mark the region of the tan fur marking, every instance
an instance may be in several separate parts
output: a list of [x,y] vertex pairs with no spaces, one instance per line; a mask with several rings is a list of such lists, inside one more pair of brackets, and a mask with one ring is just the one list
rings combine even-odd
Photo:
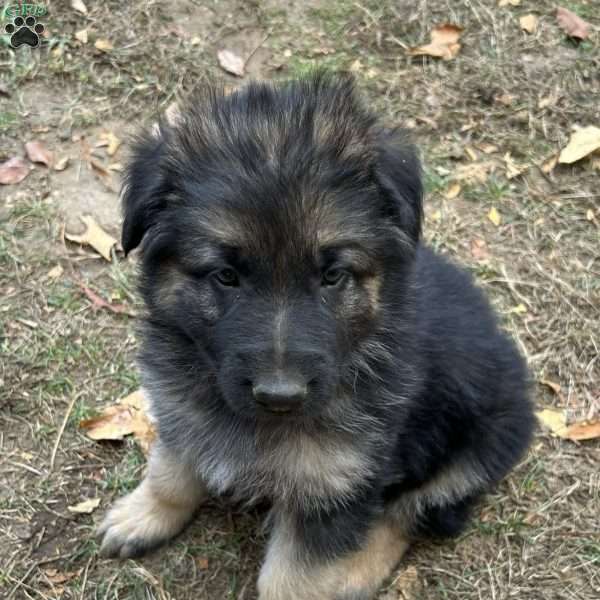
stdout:
[[361,550],[339,560],[323,566],[303,567],[302,562],[297,560],[292,531],[288,525],[282,525],[274,532],[258,582],[260,600],[343,600],[357,597],[366,598],[374,595],[399,562],[410,545],[392,520],[382,519],[377,522],[369,533],[366,543]]
[[377,314],[380,306],[379,301],[380,296],[381,280],[379,276],[374,276],[367,278],[364,282],[364,286],[368,294],[369,300],[373,314]]
[[136,548],[158,544],[171,538],[182,530],[192,516],[198,505],[208,496],[205,487],[190,472],[189,467],[175,458],[159,444],[156,444],[150,457],[147,475],[139,486],[130,494],[117,501],[107,514],[98,531],[103,538],[100,552],[106,555],[124,558],[135,553]]

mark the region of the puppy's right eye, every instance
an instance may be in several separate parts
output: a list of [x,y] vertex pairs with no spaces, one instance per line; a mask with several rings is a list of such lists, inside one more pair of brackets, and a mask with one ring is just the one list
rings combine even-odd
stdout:
[[224,286],[229,287],[235,287],[239,286],[239,279],[237,274],[235,270],[231,268],[225,268],[215,273],[214,276],[219,283]]

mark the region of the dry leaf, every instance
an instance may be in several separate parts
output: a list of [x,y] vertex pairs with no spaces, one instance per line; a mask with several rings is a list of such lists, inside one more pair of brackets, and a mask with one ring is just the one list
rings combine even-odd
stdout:
[[45,146],[41,141],[34,140],[25,144],[25,149],[28,159],[35,163],[40,163],[46,166],[51,166],[53,159],[53,155]]
[[489,254],[485,240],[481,239],[475,239],[471,241],[470,250],[472,255],[476,260],[481,261],[486,260],[489,256]]
[[56,161],[53,167],[55,171],[61,171],[65,170],[69,163],[70,159],[68,156],[64,156]]
[[0,184],[5,185],[9,185],[19,183],[26,178],[30,171],[29,164],[23,159],[19,157],[14,157],[0,164]]
[[107,39],[100,38],[96,40],[94,44],[95,48],[103,52],[107,53],[113,50],[113,45],[111,41]]
[[485,142],[483,142],[478,144],[475,146],[485,154],[490,154],[494,153],[498,151],[498,147],[495,145]]
[[552,172],[558,163],[558,155],[553,155],[553,156],[546,160],[544,162],[540,167],[543,173],[548,174]]
[[100,135],[100,139],[104,142],[107,147],[107,154],[112,157],[116,153],[119,148],[121,144],[121,140],[115,136],[114,132],[108,131]]
[[528,169],[528,165],[520,165],[515,162],[510,153],[506,153],[503,158],[506,166],[506,175],[509,180],[521,175]]
[[445,198],[449,199],[453,199],[455,198],[460,194],[461,190],[461,186],[457,183],[452,183],[449,187],[444,194]]
[[561,387],[559,383],[553,382],[554,381],[543,379],[539,379],[539,383],[544,385],[550,388],[557,395],[561,395]]
[[130,312],[126,306],[122,304],[113,304],[105,300],[84,284],[80,282],[79,286],[87,297],[92,303],[93,309],[98,309],[105,308],[116,314],[128,314],[133,317],[133,312]]
[[87,44],[88,42],[88,33],[87,29],[82,29],[84,30],[77,31],[75,34],[75,38],[83,44]]
[[47,278],[52,279],[57,279],[62,276],[62,275],[64,271],[63,267],[59,264],[56,265],[56,266],[49,270],[47,274],[46,275]]
[[93,248],[108,261],[111,261],[111,249],[116,246],[117,240],[103,230],[90,215],[79,217],[86,226],[85,231],[81,234],[71,234],[65,233],[65,238],[73,242],[91,246]]
[[209,566],[209,561],[207,557],[197,557],[196,559],[196,563],[199,569],[202,570],[207,570]]
[[464,181],[468,183],[484,183],[495,166],[493,162],[479,162],[475,163],[460,166],[456,169],[453,175],[453,179],[457,181]]
[[593,126],[588,126],[576,130],[572,135],[568,144],[561,152],[559,156],[558,163],[571,164],[587,156],[600,148],[600,128]]
[[467,155],[471,160],[472,161],[476,161],[477,159],[477,154],[474,150],[474,149],[469,146],[465,146],[464,150]]
[[90,514],[99,506],[101,499],[99,498],[94,498],[83,501],[73,506],[68,506],[67,509],[70,512],[80,514]]
[[417,568],[412,565],[403,569],[399,572],[392,585],[404,600],[417,600],[418,598],[422,598],[422,591]]
[[88,11],[88,10],[86,6],[82,0],[71,0],[71,7],[75,10],[82,14],[87,15]]
[[497,228],[501,223],[501,216],[497,209],[493,206],[488,213],[487,217]]
[[461,47],[459,41],[463,28],[453,24],[444,24],[434,28],[431,32],[431,42],[426,45],[409,49],[409,54],[413,56],[424,55],[441,58],[445,60],[449,60],[455,58]]
[[550,430],[552,434],[557,435],[566,429],[566,418],[564,411],[560,411],[553,409],[545,409],[535,413],[538,419],[544,427]]
[[230,50],[220,50],[217,55],[219,64],[223,70],[239,77],[243,77],[245,73],[245,61]]
[[521,0],[499,0],[499,7],[514,6],[519,6],[521,2]]
[[532,34],[536,32],[538,23],[538,17],[532,13],[527,15],[523,16],[519,19],[521,29],[522,29],[528,33]]
[[556,13],[556,17],[559,25],[568,36],[582,40],[588,38],[590,31],[590,24],[585,21],[572,11],[562,7],[558,7]]
[[49,581],[53,584],[59,584],[64,583],[80,575],[81,570],[70,572],[61,572],[56,569],[52,568],[47,568],[49,569],[44,569],[44,573]]
[[80,421],[79,425],[92,440],[121,440],[126,436],[132,434],[143,450],[147,454],[156,436],[154,426],[147,415],[145,399],[140,389],[120,400],[118,404],[107,407],[100,416]]
[[586,421],[574,423],[566,428],[561,437],[574,441],[580,441],[600,438],[600,420],[594,420],[592,421]]

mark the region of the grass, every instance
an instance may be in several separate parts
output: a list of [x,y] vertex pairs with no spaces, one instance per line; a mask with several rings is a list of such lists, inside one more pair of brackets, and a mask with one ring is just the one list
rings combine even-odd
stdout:
[[[468,267],[488,294],[506,327],[528,359],[537,406],[565,409],[571,418],[595,418],[600,412],[600,324],[598,169],[588,160],[545,173],[538,167],[567,143],[572,125],[599,125],[600,20],[594,0],[561,3],[592,23],[594,32],[580,44],[567,39],[556,26],[552,1],[523,0],[518,7],[499,7],[497,0],[426,0],[414,3],[337,0],[305,3],[223,1],[207,3],[185,0],[169,3],[112,1],[88,4],[87,17],[49,0],[48,37],[42,48],[11,50],[0,35],[0,88],[11,95],[0,94],[0,161],[23,152],[23,141],[42,139],[58,156],[69,155],[72,163],[63,174],[37,166],[19,186],[0,186],[0,545],[9,550],[0,557],[0,597],[24,598],[137,599],[254,600],[256,576],[264,546],[260,514],[214,503],[202,510],[193,526],[172,544],[146,559],[116,564],[98,559],[93,527],[112,500],[135,487],[146,461],[132,441],[99,444],[84,437],[77,424],[140,386],[135,364],[135,319],[93,309],[77,283],[82,280],[102,296],[140,313],[134,257],[108,264],[62,239],[63,224],[80,205],[65,203],[65,195],[104,198],[105,189],[80,160],[80,137],[94,145],[105,127],[125,140],[135,124],[148,123],[174,99],[219,73],[215,52],[237,37],[259,31],[264,42],[248,66],[262,53],[261,76],[275,78],[301,75],[317,65],[353,71],[369,102],[390,124],[408,128],[421,149],[425,161],[426,241]],[[600,446],[597,440],[574,445],[539,432],[527,458],[483,503],[466,533],[456,542],[416,545],[397,573],[415,572],[415,591],[391,584],[379,600],[458,599],[596,600],[600,593],[598,527]],[[406,55],[406,48],[427,42],[433,25],[450,21],[465,27],[459,56],[447,62]],[[445,196],[459,168],[488,160],[495,166],[485,181],[460,181],[461,192],[452,200]],[[66,507],[99,496],[102,506],[91,515],[72,515]],[[116,234],[120,217],[99,202],[90,209]],[[518,17],[531,11],[541,17],[537,33],[528,36],[518,28]],[[503,160],[507,152],[528,170],[509,181]],[[78,573],[59,587],[48,579],[48,568]],[[65,416],[68,422],[59,442],[53,471],[49,459]],[[93,46],[98,38],[110,39],[114,50],[104,54]],[[486,217],[492,205],[501,213],[501,224],[495,227]],[[48,271],[59,263],[65,271],[55,281],[47,278]],[[90,42],[81,45],[73,35],[86,27]],[[560,394],[539,383],[543,379],[558,383]],[[484,143],[498,149],[487,154],[480,149]],[[124,149],[109,160],[125,161]],[[223,76],[234,86],[241,81]]]

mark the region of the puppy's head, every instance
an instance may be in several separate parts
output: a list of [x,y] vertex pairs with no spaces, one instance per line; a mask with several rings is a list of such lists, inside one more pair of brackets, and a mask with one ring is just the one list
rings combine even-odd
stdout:
[[144,278],[143,291],[152,322],[168,325],[167,330],[197,351],[198,372],[212,372],[219,397],[237,414],[250,419],[318,415],[337,399],[343,386],[352,386],[350,367],[354,353],[377,331],[390,306],[401,301],[402,279],[408,271],[420,233],[421,213],[420,167],[414,152],[401,133],[384,130],[358,100],[351,79],[318,74],[308,79],[280,85],[255,83],[228,96],[212,88],[193,97],[173,122],[142,138],[135,147],[124,190],[123,248],[127,252],[141,244]]

